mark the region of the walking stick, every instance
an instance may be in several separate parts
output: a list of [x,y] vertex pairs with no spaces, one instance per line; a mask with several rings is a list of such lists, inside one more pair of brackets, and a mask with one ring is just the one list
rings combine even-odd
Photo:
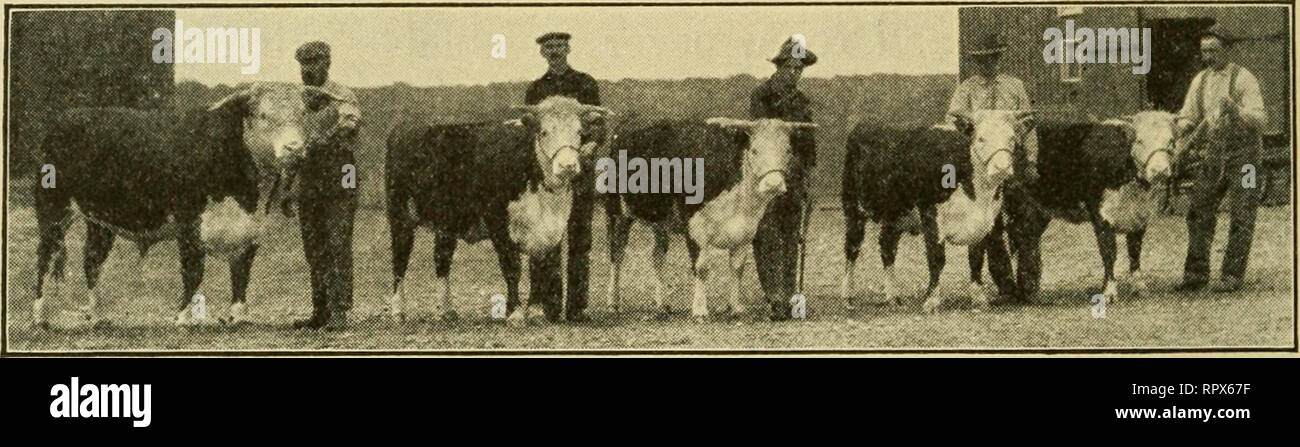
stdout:
[[804,267],[805,263],[807,223],[812,208],[809,203],[809,199],[805,185],[801,202],[801,206],[799,218],[799,236],[797,244],[798,250],[797,273],[797,294],[803,294],[804,282]]

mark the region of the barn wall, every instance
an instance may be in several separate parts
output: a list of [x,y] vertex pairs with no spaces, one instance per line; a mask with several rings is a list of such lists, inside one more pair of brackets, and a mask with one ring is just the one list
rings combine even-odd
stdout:
[[[1049,26],[1063,28],[1066,18],[1058,17],[1055,7],[964,7],[959,10],[959,38],[963,52],[987,30],[1001,29],[1010,47],[1001,60],[1002,71],[1021,78],[1037,108],[1050,118],[1071,119],[1087,119],[1090,115],[1103,118],[1135,112],[1146,107],[1145,76],[1131,74],[1131,64],[1084,64],[1080,83],[1060,82],[1059,66],[1042,62],[1043,30]],[[1234,60],[1251,70],[1260,80],[1265,102],[1270,115],[1270,133],[1287,133],[1290,107],[1290,79],[1289,16],[1286,7],[1084,7],[1081,14],[1071,17],[1079,27],[1140,27],[1148,20],[1176,18],[1210,18],[1228,27],[1234,34],[1251,37],[1234,45],[1231,52]],[[962,79],[973,73],[972,63],[964,57],[960,65]]]
[[136,108],[168,107],[172,99],[173,65],[152,63],[152,30],[174,27],[174,11],[15,11],[11,13],[10,66],[10,137],[8,170],[13,188],[11,197],[20,202],[29,196],[21,186],[31,182],[39,167],[36,153],[45,123],[58,111],[70,107],[97,106],[122,106]]
[[[1144,104],[1144,78],[1131,72],[1131,64],[1084,64],[1080,82],[1061,82],[1059,65],[1044,63],[1042,54],[1045,42],[1041,36],[1047,27],[1064,28],[1066,18],[1057,17],[1057,9],[1053,7],[970,7],[959,10],[960,40],[963,53],[988,30],[1000,29],[1009,47],[1000,60],[1001,71],[1023,80],[1035,107],[1045,119],[1076,120],[1088,119],[1089,114],[1104,118],[1139,110]],[[1086,8],[1084,14],[1072,17],[1078,26],[1097,27],[1136,27],[1137,15],[1133,8]],[[964,56],[960,66],[963,80],[974,73],[974,65]]]

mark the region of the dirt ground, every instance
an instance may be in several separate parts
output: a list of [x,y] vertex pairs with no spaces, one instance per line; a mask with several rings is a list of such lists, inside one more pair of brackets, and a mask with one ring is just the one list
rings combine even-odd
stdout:
[[[230,328],[211,319],[196,327],[178,328],[170,323],[181,290],[175,242],[157,244],[138,266],[133,244],[119,238],[101,280],[102,309],[109,325],[89,327],[73,311],[87,299],[80,265],[84,226],[76,223],[68,233],[68,286],[50,305],[53,329],[47,331],[31,328],[36,234],[31,209],[14,208],[8,218],[5,316],[9,351],[325,350],[440,351],[456,350],[674,350],[867,350],[1064,348],[1291,347],[1294,341],[1293,236],[1290,207],[1261,208],[1245,289],[1235,294],[1175,294],[1169,290],[1179,280],[1186,243],[1185,223],[1180,216],[1160,216],[1147,233],[1143,263],[1150,291],[1108,306],[1105,318],[1093,318],[1090,297],[1100,290],[1101,263],[1090,227],[1054,222],[1044,237],[1043,304],[998,306],[984,312],[969,308],[965,299],[968,271],[964,247],[950,247],[940,291],[951,300],[934,315],[919,312],[926,270],[921,238],[905,235],[899,251],[898,276],[911,286],[912,299],[901,307],[886,304],[876,288],[879,258],[871,227],[858,266],[857,305],[850,309],[838,293],[843,272],[843,218],[835,202],[820,204],[810,227],[806,277],[807,317],[799,321],[767,323],[751,259],[743,286],[749,313],[697,325],[686,313],[691,288],[683,239],[675,236],[669,256],[669,302],[678,312],[665,321],[656,320],[650,293],[654,282],[649,257],[652,236],[644,226],[634,229],[624,273],[623,313],[613,315],[604,304],[609,268],[602,211],[596,210],[589,323],[510,327],[490,316],[490,297],[505,290],[490,243],[460,244],[451,273],[459,321],[438,322],[435,312],[440,286],[433,275],[432,234],[420,231],[408,278],[408,297],[413,313],[402,323],[379,314],[391,287],[389,235],[381,210],[360,210],[355,238],[356,294],[351,329],[340,333],[292,330],[288,323],[310,311],[308,279],[296,222],[279,217],[255,264],[248,298],[253,324]],[[229,302],[229,274],[225,263],[209,258],[201,293],[207,297],[209,316],[225,315]],[[726,302],[724,284],[714,282],[709,301],[718,307]],[[1226,219],[1221,219],[1215,250],[1216,272],[1226,229]],[[1125,273],[1127,261],[1121,258],[1116,268]]]

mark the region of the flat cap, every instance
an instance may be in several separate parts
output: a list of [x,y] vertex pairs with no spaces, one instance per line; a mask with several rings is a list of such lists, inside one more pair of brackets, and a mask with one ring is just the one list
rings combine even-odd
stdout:
[[557,39],[566,41],[570,39],[571,35],[565,32],[550,32],[545,34],[544,34],[536,39],[536,44],[542,44],[548,41]]
[[1228,34],[1227,28],[1220,24],[1216,24],[1202,31],[1198,34],[1198,38],[1214,37],[1220,40],[1223,44],[1227,44],[1233,41],[1233,37]]
[[805,43],[796,41],[793,35],[784,42],[776,55],[770,59],[771,62],[779,65],[790,59],[795,59],[801,61],[803,66],[810,66],[815,64],[818,60],[817,55],[810,50],[806,48]]
[[312,41],[302,45],[296,50],[295,57],[300,63],[321,58],[330,58],[330,49],[329,45],[321,41]]

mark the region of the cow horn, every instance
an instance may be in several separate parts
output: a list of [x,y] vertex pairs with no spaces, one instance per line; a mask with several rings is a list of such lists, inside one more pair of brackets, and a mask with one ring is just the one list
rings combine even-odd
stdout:
[[791,129],[813,129],[818,128],[818,124],[807,122],[785,122],[786,126]]
[[741,128],[748,129],[753,127],[754,123],[755,122],[722,117],[715,117],[704,120],[706,124],[720,126],[726,128]]
[[960,120],[968,122],[973,122],[973,117],[969,112],[965,111],[953,111],[948,113],[948,115]]
[[1034,117],[1037,112],[1032,109],[1027,110],[1022,110],[1014,112],[1014,117],[1018,120]]

